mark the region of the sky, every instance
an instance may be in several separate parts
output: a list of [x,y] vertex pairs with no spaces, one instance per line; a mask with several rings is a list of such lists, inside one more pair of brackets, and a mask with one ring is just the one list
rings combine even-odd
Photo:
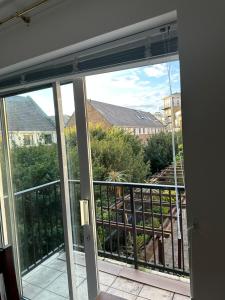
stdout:
[[[179,61],[174,61],[168,63],[158,64],[112,72],[95,75],[87,76],[86,79],[87,98],[90,99],[135,109],[146,111],[153,113],[161,111],[163,103],[162,98],[170,94],[170,90],[168,72],[168,67],[170,70],[172,92],[180,92],[180,70]],[[46,89],[24,94],[22,96],[31,96],[47,115],[54,115],[53,95],[51,89]],[[61,87],[63,110],[63,114],[72,115],[74,108],[72,84],[68,84]]]

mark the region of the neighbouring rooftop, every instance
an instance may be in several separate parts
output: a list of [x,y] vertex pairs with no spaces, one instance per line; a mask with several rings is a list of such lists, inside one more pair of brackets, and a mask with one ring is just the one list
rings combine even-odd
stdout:
[[55,131],[55,125],[51,120],[44,112],[36,103],[31,97],[18,96],[15,96],[7,98],[6,105],[7,114],[9,131]]

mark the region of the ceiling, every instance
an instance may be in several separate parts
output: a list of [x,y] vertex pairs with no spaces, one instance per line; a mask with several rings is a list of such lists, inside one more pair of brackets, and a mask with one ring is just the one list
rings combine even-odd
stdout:
[[0,19],[3,19],[10,16],[14,14],[18,11],[22,10],[28,6],[29,6],[39,1],[37,0],[0,0]]
[[[56,5],[61,2],[66,0],[0,0],[0,30],[2,30],[7,26],[12,24],[15,23],[21,22],[22,20],[27,23],[25,19],[26,18],[28,17],[28,22],[30,22],[29,17],[32,17],[35,15],[51,7]],[[33,9],[30,10],[24,14],[19,18],[16,17],[16,13],[20,13],[31,8]],[[8,19],[7,23],[5,20]],[[34,5],[35,7],[32,8]]]

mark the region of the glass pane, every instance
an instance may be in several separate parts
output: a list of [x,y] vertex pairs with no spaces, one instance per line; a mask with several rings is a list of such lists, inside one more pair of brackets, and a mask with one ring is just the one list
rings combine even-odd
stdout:
[[66,265],[64,253],[64,241],[61,200],[60,193],[59,170],[57,147],[57,141],[55,123],[55,115],[52,90],[51,88],[30,92],[26,94],[6,98],[6,108],[8,124],[10,152],[14,193],[15,209],[17,224],[19,251],[20,266],[22,275],[23,291],[23,295],[29,299],[49,299],[54,296],[63,297],[69,297]]
[[96,220],[99,260],[110,258],[111,265],[125,262],[136,267],[154,268],[158,270],[167,269],[170,273],[187,275],[189,271],[186,214],[186,202],[184,185],[181,101],[179,61],[158,64],[95,75],[86,77],[87,95],[87,113],[91,143],[94,186],[96,210]]
[[73,90],[73,85],[71,84],[61,85],[62,100],[65,125],[65,131],[66,145],[67,157],[68,175],[69,181],[70,195],[72,218],[73,240],[74,250],[74,265],[76,276],[76,284],[78,296],[78,299],[88,299],[87,286],[87,282],[86,265],[84,249],[84,238],[83,229],[80,222],[80,209],[79,200],[81,199],[80,194],[80,180],[79,163],[78,150],[75,117],[75,112]]
[[7,212],[8,198],[8,190],[7,177],[6,158],[4,155],[3,142],[2,125],[1,123],[0,130],[0,164],[1,162],[0,169],[0,197],[1,201],[0,205],[1,209],[1,236],[1,245],[3,246],[8,244],[9,242],[8,230],[7,225],[7,218],[8,210]]

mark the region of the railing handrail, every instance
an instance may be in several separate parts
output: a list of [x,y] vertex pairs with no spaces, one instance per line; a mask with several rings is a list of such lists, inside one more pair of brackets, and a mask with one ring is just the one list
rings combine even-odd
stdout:
[[[175,185],[152,184],[144,183],[124,182],[104,181],[95,181],[94,179],[93,183],[94,185],[98,185],[117,186],[131,187],[140,188],[164,189],[168,189],[172,190],[175,189]],[[60,180],[56,180],[54,181],[27,189],[14,193],[14,196],[17,196],[30,192],[50,186],[60,182]],[[180,185],[179,184],[176,188],[179,190],[185,190],[185,187]],[[70,179],[69,178],[69,182],[73,182],[78,183],[80,182],[80,180]]]
[[14,193],[14,196],[18,196],[22,194],[34,191],[48,186],[53,185],[60,182],[60,180],[55,180],[57,181],[54,181],[41,185],[31,188],[27,189]]
[[[94,179],[93,184],[96,185],[101,185],[124,186],[129,187],[146,188],[153,188],[169,189],[173,189],[177,188],[179,190],[185,190],[185,186],[177,185],[178,186],[172,185],[155,184],[143,183],[123,182],[105,181],[95,181]],[[78,183],[81,181],[79,180],[75,180],[71,179],[68,181]]]

